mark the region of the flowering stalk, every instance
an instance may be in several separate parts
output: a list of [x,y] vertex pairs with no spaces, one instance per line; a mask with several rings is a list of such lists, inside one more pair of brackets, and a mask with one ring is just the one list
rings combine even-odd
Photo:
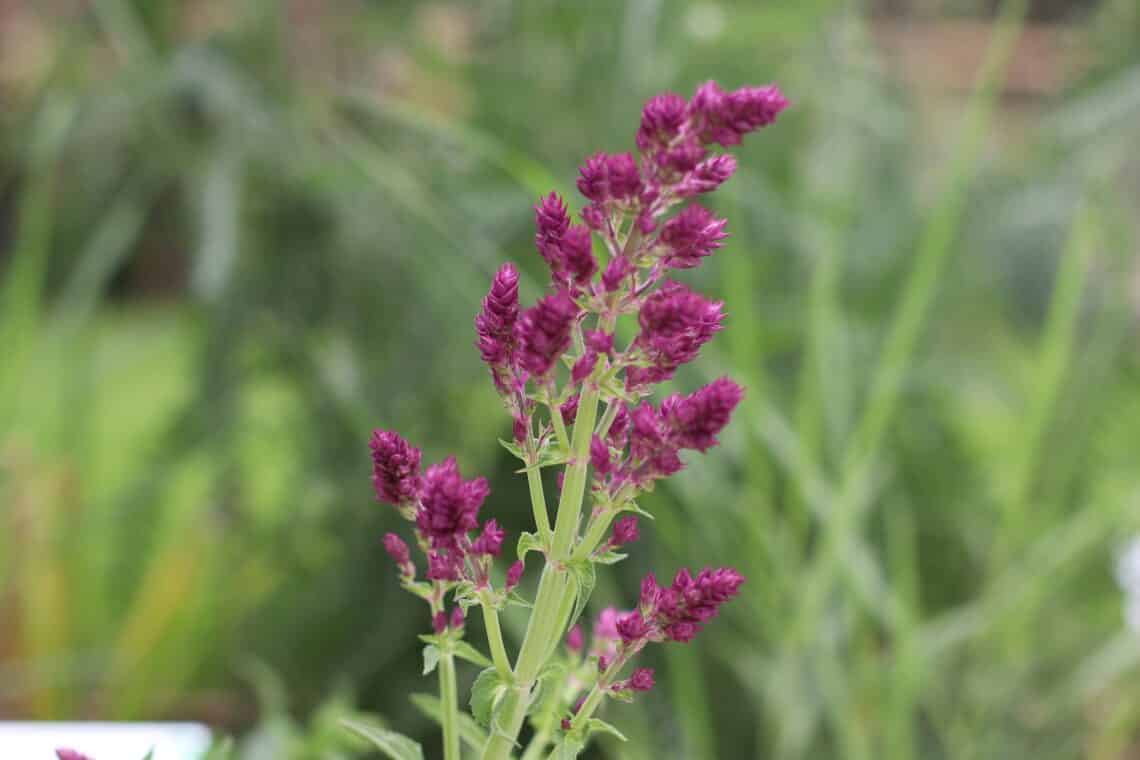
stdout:
[[[522,758],[575,757],[594,733],[618,731],[594,716],[610,697],[625,701],[653,686],[653,671],[641,667],[623,679],[622,672],[650,643],[690,641],[737,591],[744,578],[730,568],[679,571],[670,586],[659,586],[651,574],[643,581],[638,608],[622,614],[608,608],[597,620],[589,653],[577,621],[589,599],[598,566],[622,561],[624,548],[640,538],[638,496],[684,467],[681,451],[711,449],[743,396],[743,388],[723,377],[693,392],[668,396],[656,404],[647,400],[723,328],[724,307],[670,278],[672,271],[694,268],[724,244],[727,223],[691,199],[716,189],[736,171],[735,159],[714,149],[739,144],[745,134],[772,123],[787,104],[777,87],[746,87],[728,93],[709,81],[688,100],[673,94],[658,95],[646,104],[636,139],[638,154],[595,154],[581,168],[577,186],[588,202],[574,225],[565,201],[553,192],[535,205],[535,247],[550,269],[550,290],[528,309],[520,308],[517,270],[508,263],[496,273],[475,322],[478,350],[513,421],[513,440],[503,444],[522,461],[529,488],[536,531],[519,537],[517,559],[499,584],[491,577],[506,536],[493,519],[480,524],[478,513],[489,492],[485,479],[463,480],[454,457],[422,469],[420,451],[392,431],[376,431],[371,442],[376,495],[408,520],[427,565],[426,581],[418,581],[408,545],[393,533],[384,539],[406,589],[427,601],[434,634],[425,635],[425,674],[438,664],[445,759],[459,758],[455,658],[484,665],[471,691],[472,714],[487,730],[482,759],[505,760],[512,755],[528,714],[536,731]],[[513,666],[502,637],[499,614],[512,601],[532,608],[524,637]],[[466,609],[479,605],[491,655],[489,659],[464,641]],[[517,593],[527,555],[533,550],[545,559],[532,604]],[[561,466],[557,508],[551,523],[541,470]],[[620,319],[636,317],[637,335],[623,347],[614,340]]]

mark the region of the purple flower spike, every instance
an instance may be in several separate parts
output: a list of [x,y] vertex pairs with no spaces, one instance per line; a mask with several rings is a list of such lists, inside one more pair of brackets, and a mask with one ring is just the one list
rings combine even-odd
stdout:
[[646,637],[649,632],[649,628],[647,623],[639,611],[635,610],[626,614],[619,618],[616,624],[617,629],[623,643],[628,646]]
[[589,158],[581,168],[577,186],[583,196],[596,203],[601,203],[611,200],[626,200],[637,197],[641,190],[641,177],[635,160],[630,153],[612,155],[604,153],[597,153]]
[[639,601],[639,607],[646,614],[655,607],[657,599],[660,589],[653,573],[648,573],[641,583]]
[[679,366],[695,359],[701,346],[720,330],[724,316],[722,303],[710,301],[679,283],[667,281],[661,288],[646,299],[639,314],[641,332],[633,344],[643,351],[651,366],[631,368],[627,374],[627,386],[634,387],[664,381],[671,378]]
[[450,457],[441,463],[429,467],[425,473],[421,506],[416,515],[417,526],[428,537],[435,548],[456,548],[461,537],[478,526],[477,514],[489,491],[486,479],[481,477],[468,481],[462,479],[454,457]]
[[696,203],[687,207],[665,224],[658,240],[667,248],[664,261],[667,266],[680,269],[686,269],[698,266],[703,258],[708,256],[723,245],[722,241],[729,236],[724,230],[727,220],[719,219],[708,210]]
[[609,449],[605,442],[596,435],[592,438],[590,450],[590,461],[597,475],[602,476],[608,475],[613,469],[613,464],[611,458]]
[[637,541],[640,536],[638,525],[638,520],[636,515],[627,515],[614,523],[611,543],[616,546],[624,545]]
[[683,448],[693,449],[703,452],[718,444],[717,436],[729,422],[733,412],[742,399],[744,392],[741,387],[727,377],[722,377],[687,396],[674,395],[662,401],[662,411],[677,443]]
[[490,366],[497,387],[501,393],[508,393],[510,377],[509,367],[514,353],[516,340],[515,332],[519,314],[518,282],[519,278],[517,269],[508,262],[500,268],[493,279],[488,295],[483,299],[482,308],[475,321],[477,340],[476,344],[484,362]]
[[556,361],[571,343],[571,330],[580,310],[567,293],[560,291],[542,298],[535,306],[523,312],[519,326],[520,348],[520,365],[535,376],[544,376],[552,369]]
[[418,448],[413,447],[398,434],[393,431],[375,430],[372,435],[370,446],[373,462],[373,481],[378,500],[398,506],[407,506],[413,504],[418,500],[422,486],[420,474],[421,452]]
[[686,177],[678,186],[676,191],[679,196],[686,197],[713,191],[726,181],[735,173],[737,166],[736,158],[728,154],[722,154],[701,162],[695,166],[691,174]]
[[558,245],[559,255],[558,267],[555,271],[556,277],[561,276],[577,287],[581,287],[589,283],[597,270],[597,262],[593,254],[591,232],[586,226],[575,226],[568,229]]
[[744,135],[772,123],[789,104],[777,86],[771,85],[763,87],[744,87],[730,93],[722,90],[716,82],[709,81],[699,87],[689,104],[690,121],[695,131],[705,143],[718,143],[724,146],[738,145]]
[[449,627],[454,630],[459,630],[464,626],[465,620],[465,614],[462,608],[457,605],[453,610],[450,616],[449,623]]
[[584,336],[586,347],[590,350],[598,354],[611,354],[613,350],[614,338],[613,334],[607,333],[601,330],[595,330],[591,331],[586,331]]
[[581,652],[584,646],[584,637],[581,625],[575,625],[568,632],[565,639],[565,645],[567,649],[575,654]]
[[428,569],[427,576],[429,580],[438,581],[459,581],[463,572],[463,562],[461,556],[456,552],[431,551],[428,555]]
[[587,350],[579,360],[575,362],[571,370],[571,379],[575,384],[580,383],[590,376],[597,363],[598,356],[595,352]]
[[546,257],[545,249],[552,243],[557,243],[567,231],[570,224],[570,220],[565,202],[557,193],[552,192],[534,207],[536,232],[535,242],[540,252]]
[[679,95],[667,92],[655,96],[647,101],[643,109],[641,124],[636,136],[636,142],[639,149],[645,151],[666,146],[679,135],[686,119],[686,100]]
[[632,264],[628,258],[624,256],[617,256],[608,264],[602,276],[602,284],[605,291],[611,293],[619,290],[627,277],[633,272],[634,268]]
[[448,618],[447,613],[441,610],[434,615],[432,619],[433,632],[438,635],[443,633],[447,630]]
[[570,397],[568,400],[559,406],[559,413],[565,425],[569,425],[575,422],[580,400],[580,396],[576,394]]
[[386,551],[396,564],[404,580],[409,581],[415,578],[415,566],[410,557],[410,551],[408,545],[396,534],[389,532],[384,536],[383,543]]
[[485,522],[481,535],[472,543],[471,553],[476,555],[499,556],[505,537],[505,531],[500,527],[494,518]]
[[701,630],[702,625],[716,616],[721,605],[738,594],[740,586],[744,583],[744,577],[734,568],[705,568],[694,578],[686,568],[678,571],[671,586],[659,590],[652,624],[666,639],[681,642],[688,642]]
[[649,691],[655,686],[654,675],[654,670],[647,668],[639,668],[634,671],[631,677],[621,684],[622,688],[634,691],[643,692]]
[[525,568],[523,561],[518,560],[509,567],[506,575],[505,588],[508,593],[518,586],[524,572]]

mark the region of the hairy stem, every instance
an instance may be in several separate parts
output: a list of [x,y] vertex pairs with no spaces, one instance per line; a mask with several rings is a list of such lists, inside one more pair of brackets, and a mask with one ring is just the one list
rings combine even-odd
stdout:
[[569,558],[578,530],[588,471],[590,445],[596,420],[599,397],[599,390],[588,386],[581,395],[573,433],[570,460],[566,467],[562,491],[558,506],[552,550],[553,560],[559,562]]
[[514,670],[513,687],[504,698],[496,713],[491,733],[482,755],[483,760],[505,760],[509,758],[528,710],[533,686],[542,667],[561,640],[575,591],[563,564],[569,559],[577,534],[589,465],[588,452],[597,416],[599,393],[598,389],[587,387],[581,396],[577,418],[574,426],[570,460],[567,466],[555,524],[554,536],[548,563],[544,568],[533,609]]
[[440,688],[441,716],[441,723],[443,735],[444,755],[444,760],[461,760],[460,749],[460,737],[458,727],[457,689],[454,656],[451,652],[444,651],[441,655],[438,665]]
[[492,605],[489,600],[481,598],[481,606],[489,646],[493,662],[500,676],[505,680],[510,681],[512,677],[512,673],[509,659],[504,644],[497,610]]
[[549,520],[543,486],[541,478],[541,470],[533,466],[527,470],[527,476],[533,513],[537,529],[541,538],[548,546],[552,535],[552,530]]

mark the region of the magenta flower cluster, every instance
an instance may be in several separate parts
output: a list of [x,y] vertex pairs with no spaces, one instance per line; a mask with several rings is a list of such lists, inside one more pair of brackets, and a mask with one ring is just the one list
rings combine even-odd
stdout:
[[[594,564],[619,562],[625,555],[617,551],[640,539],[637,496],[686,466],[682,451],[705,452],[716,445],[745,392],[726,376],[688,393],[673,393],[654,403],[656,387],[674,378],[726,325],[725,307],[671,277],[697,266],[724,246],[728,222],[693,199],[715,190],[736,172],[736,160],[718,149],[739,144],[745,135],[772,123],[788,104],[777,87],[745,87],[728,92],[708,81],[689,100],[668,92],[646,102],[635,138],[637,152],[595,153],[580,168],[576,186],[585,201],[576,221],[566,200],[552,191],[534,205],[534,246],[550,274],[547,289],[526,309],[520,301],[518,270],[508,262],[495,273],[475,320],[476,346],[513,421],[513,441],[506,446],[525,463],[537,531],[519,538],[519,559],[507,569],[501,590],[491,588],[491,561],[501,553],[506,535],[495,519],[480,523],[479,512],[490,491],[484,478],[464,479],[453,456],[423,469],[421,452],[392,431],[376,431],[372,438],[373,479],[378,499],[392,504],[413,524],[417,545],[427,558],[427,583],[418,583],[410,547],[392,532],[383,540],[405,586],[430,602],[435,645],[448,657],[465,626],[465,608],[481,606],[494,664],[476,682],[505,687],[496,731],[484,748],[484,760],[508,758],[523,722],[542,661],[565,633],[565,655],[572,666],[564,688],[554,690],[567,701],[550,730],[563,726],[563,741],[585,743],[594,711],[605,696],[626,698],[654,687],[654,671],[641,667],[622,677],[624,666],[650,642],[690,642],[740,588],[744,578],[731,567],[678,572],[669,586],[660,586],[652,574],[643,581],[638,608],[622,613],[609,607],[596,618],[589,652],[580,625],[566,631],[570,608],[584,605]],[[499,633],[498,612],[511,597],[534,609],[517,663],[512,667]],[[533,606],[514,593],[523,573],[522,555],[535,549],[547,564]],[[541,467],[565,466],[556,479],[562,494],[553,527],[543,489]],[[617,330],[622,317],[637,321],[629,339]],[[582,521],[581,503],[588,494],[593,506]],[[449,613],[444,597],[451,592],[456,603]]]
[[[432,581],[468,581],[483,587],[488,583],[491,561],[501,553],[505,533],[495,519],[488,520],[480,527],[478,517],[480,509],[490,491],[486,478],[463,479],[454,456],[420,471],[421,451],[393,432],[377,430],[372,436],[373,479],[378,500],[395,505],[414,523],[419,545],[427,555],[427,580]],[[412,583],[416,577],[416,567],[407,543],[394,532],[384,536],[384,548],[397,566],[404,583]],[[449,627],[454,629],[462,627],[463,615],[457,607],[449,618],[443,609],[442,595],[432,599],[433,625],[437,633]]]

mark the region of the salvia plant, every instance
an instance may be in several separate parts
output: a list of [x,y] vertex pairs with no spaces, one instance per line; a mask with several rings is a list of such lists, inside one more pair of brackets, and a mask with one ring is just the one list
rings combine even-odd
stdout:
[[[594,587],[597,568],[623,560],[623,547],[638,538],[639,495],[683,468],[682,450],[709,451],[742,398],[743,388],[724,376],[689,394],[671,394],[656,404],[647,399],[724,326],[724,306],[670,278],[671,271],[694,268],[724,243],[727,223],[693,199],[715,190],[736,171],[736,159],[715,149],[739,144],[746,134],[772,123],[788,103],[776,86],[746,87],[729,92],[708,81],[688,101],[672,92],[655,96],[645,105],[636,139],[638,153],[595,154],[582,165],[576,186],[587,201],[575,225],[564,200],[553,192],[535,205],[535,246],[551,272],[549,291],[527,310],[520,307],[517,269],[508,262],[497,271],[475,322],[477,348],[513,421],[513,440],[503,444],[522,461],[532,502],[535,530],[519,536],[515,560],[500,577],[496,567],[506,535],[494,518],[480,524],[480,510],[491,491],[485,478],[465,479],[454,457],[424,468],[420,450],[393,431],[376,430],[370,441],[376,497],[399,510],[426,561],[422,578],[408,543],[394,532],[385,536],[384,547],[395,562],[404,588],[428,603],[432,632],[423,636],[425,673],[438,670],[439,698],[428,706],[442,725],[445,760],[460,759],[461,737],[487,760],[577,757],[595,732],[620,733],[595,715],[607,699],[629,700],[654,686],[653,670],[635,665],[636,656],[650,644],[691,641],[739,589],[745,578],[729,566],[677,571],[669,584],[646,575],[634,610],[605,609],[594,624],[589,646],[578,620]],[[521,647],[512,661],[504,643],[498,615],[512,603],[531,610]],[[456,658],[485,666],[473,683],[469,706],[476,724],[458,712]],[[396,733],[371,731],[372,738],[392,757],[419,757],[419,746]],[[488,642],[489,658],[465,640],[466,622],[475,607],[480,611]],[[519,595],[526,560],[541,560],[541,574],[533,602]],[[557,508],[551,520],[540,470],[559,467]],[[623,316],[637,319],[636,337],[619,347],[614,333]],[[534,732],[524,750],[519,735],[528,715]]]

